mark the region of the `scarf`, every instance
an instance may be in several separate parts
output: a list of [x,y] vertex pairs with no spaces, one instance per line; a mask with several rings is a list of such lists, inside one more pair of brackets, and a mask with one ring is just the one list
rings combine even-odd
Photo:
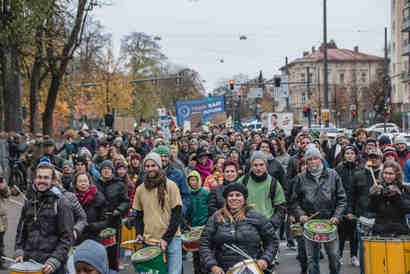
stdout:
[[157,175],[157,176],[153,178],[149,178],[148,176],[145,176],[144,180],[144,184],[146,188],[150,191],[154,189],[154,188],[158,188],[158,201],[162,209],[164,209],[165,200],[166,186],[166,178],[165,173],[164,171],[160,171]]
[[96,186],[92,184],[86,192],[75,191],[75,194],[82,206],[90,204],[95,198],[98,191]]
[[263,175],[259,176],[255,175],[254,172],[250,172],[252,173],[250,175],[253,180],[254,181],[258,183],[265,181],[267,177],[268,173],[266,171]]
[[315,168],[310,168],[308,169],[310,174],[314,177],[316,181],[318,181],[320,176],[323,171],[324,166],[323,165],[322,163],[320,166],[321,167]]
[[200,165],[200,163],[198,162],[195,168],[199,173],[200,173],[202,182],[205,182],[206,177],[207,177],[212,174],[212,170],[211,169],[213,162],[213,161],[208,159],[205,166]]

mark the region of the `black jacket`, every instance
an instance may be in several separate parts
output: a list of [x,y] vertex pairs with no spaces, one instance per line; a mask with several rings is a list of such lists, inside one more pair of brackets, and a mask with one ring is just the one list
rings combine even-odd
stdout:
[[388,197],[382,194],[378,195],[369,195],[369,209],[374,212],[375,212],[376,216],[375,225],[373,229],[375,234],[382,234],[407,235],[410,233],[410,230],[406,223],[405,219],[405,215],[410,213],[410,196],[408,192],[401,186],[402,195],[397,194],[393,196]]
[[21,214],[17,229],[16,239],[15,244],[16,256],[24,256],[25,261],[32,259],[40,263],[44,264],[49,258],[53,258],[63,265],[66,261],[69,250],[73,243],[73,231],[74,221],[72,211],[68,201],[64,198],[59,197],[49,190],[43,193],[35,192],[32,199],[26,200],[23,208]]
[[[125,187],[123,183],[114,177],[110,180],[105,182],[99,179],[96,183],[98,190],[103,194],[105,198],[107,203],[106,210],[108,215],[112,217],[109,218],[109,223],[115,228],[121,224],[121,218],[127,214],[129,207],[129,200],[126,194]],[[113,212],[117,209],[121,214],[118,216],[113,216]]]
[[291,157],[290,158],[288,165],[287,171],[286,173],[288,180],[291,180],[295,178],[298,173],[298,169],[300,160],[303,156],[304,153],[300,151],[298,153]]
[[364,168],[361,168],[356,162],[352,163],[344,162],[338,165],[335,170],[336,170],[342,180],[343,186],[345,190],[347,198],[347,204],[346,213],[353,213],[353,208],[352,191],[352,187],[354,179],[354,174],[360,171]]
[[348,206],[352,207],[348,211],[353,213],[357,217],[363,216],[367,218],[374,218],[375,216],[374,212],[371,212],[369,208],[369,192],[370,188],[373,184],[373,182],[370,171],[366,168],[363,168],[356,172],[355,172],[352,183],[350,193],[351,191],[351,198],[349,203],[348,201]]
[[[271,263],[279,247],[279,240],[269,220],[260,213],[254,209],[250,209],[245,215],[245,220],[232,223],[226,218],[225,223],[217,219],[218,213],[214,214],[208,221],[204,229],[200,239],[199,253],[201,260],[207,270],[216,265],[220,266],[225,272],[231,267],[237,263],[244,260],[244,258],[231,250],[224,246],[224,244],[235,245],[244,250],[250,257],[258,259],[265,259],[268,264]],[[261,243],[263,243],[263,253],[261,253]]]
[[335,170],[326,168],[323,168],[323,171],[319,178],[319,182],[316,182],[315,178],[307,171],[298,175],[293,186],[294,191],[291,196],[291,202],[290,206],[292,215],[296,216],[298,220],[302,216],[310,216],[317,212],[321,213],[316,218],[323,219],[328,219],[335,217],[341,220],[341,218],[346,209],[347,205],[346,194],[339,176]]
[[98,146],[97,140],[92,135],[88,135],[90,136],[86,137],[80,141],[78,146],[80,150],[82,148],[80,147],[85,147],[90,151],[92,155],[94,155],[97,149],[97,144]]
[[80,202],[86,212],[88,224],[85,228],[80,238],[77,240],[76,245],[77,245],[88,239],[94,240],[96,241],[100,241],[99,237],[99,233],[104,229],[108,227],[108,219],[105,213],[107,204],[104,195],[98,191],[95,196],[93,200],[88,204],[84,204]]
[[226,187],[230,182],[229,182],[225,180],[224,179],[223,184],[219,185],[213,189],[212,189],[208,198],[208,215],[211,216],[219,209],[223,207],[225,203],[225,200],[223,196],[223,191],[224,191]]

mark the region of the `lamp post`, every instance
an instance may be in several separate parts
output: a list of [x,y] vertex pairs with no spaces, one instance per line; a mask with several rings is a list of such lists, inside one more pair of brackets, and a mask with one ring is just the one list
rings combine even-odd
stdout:
[[[324,64],[324,105],[325,109],[329,112],[328,90],[328,68],[327,41],[327,0],[323,0],[323,41]],[[329,119],[328,119],[326,120],[325,121],[325,126],[329,128]],[[329,118],[328,115],[327,118]]]

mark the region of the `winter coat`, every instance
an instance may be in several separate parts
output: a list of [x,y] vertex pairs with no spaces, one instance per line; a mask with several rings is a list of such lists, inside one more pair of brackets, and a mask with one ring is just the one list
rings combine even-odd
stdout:
[[[110,227],[117,227],[121,224],[121,220],[128,212],[129,204],[129,200],[126,194],[125,187],[123,183],[114,177],[107,181],[99,180],[95,183],[98,189],[104,196],[106,200],[107,204],[106,211],[110,214],[109,223]],[[120,216],[113,216],[112,213],[116,210],[120,211]]]
[[371,175],[370,170],[366,168],[362,168],[354,173],[353,180],[351,186],[351,195],[350,200],[348,196],[348,206],[352,208],[347,209],[348,212],[352,212],[352,214],[359,217],[362,216],[368,218],[374,218],[375,216],[374,212],[371,212],[369,208],[369,192],[370,188],[373,184],[372,176]]
[[[188,176],[187,181],[188,179],[188,186],[191,192],[191,202],[186,214],[186,218],[188,222],[191,227],[205,225],[208,218],[208,200],[210,192],[206,189],[202,187],[201,178],[200,174],[196,171],[192,171]],[[196,177],[199,183],[199,188],[195,190],[190,187],[189,182],[189,178],[193,176]]]
[[7,211],[8,211],[6,207],[7,200],[10,195],[10,191],[8,186],[6,185],[4,188],[0,189],[0,232],[6,232],[8,227],[8,222]]
[[353,213],[352,210],[352,202],[353,204],[352,195],[352,186],[355,172],[356,173],[363,169],[355,162],[354,163],[344,162],[343,162],[338,165],[335,170],[336,170],[340,177],[342,181],[344,189],[345,189],[347,200],[347,205],[346,212],[349,213]]
[[99,242],[100,241],[99,237],[99,233],[104,229],[108,227],[108,221],[106,213],[106,201],[104,196],[101,192],[97,191],[92,201],[86,204],[81,201],[80,202],[86,213],[87,217],[88,224],[79,238],[76,242],[76,246],[88,239],[94,240]]
[[[218,219],[219,213],[215,213],[208,221],[202,233],[200,240],[199,252],[201,261],[208,272],[211,267],[216,265],[221,267],[225,272],[231,267],[237,263],[244,260],[244,258],[231,250],[224,246],[224,244],[233,244],[244,250],[250,257],[258,259],[264,259],[270,265],[279,247],[279,241],[270,222],[260,213],[254,209],[249,209],[245,215],[245,220],[231,223],[229,219],[225,217],[225,223]],[[263,246],[263,252],[261,252],[261,242]]]
[[410,159],[410,151],[407,150],[407,149],[403,152],[398,152],[398,162],[402,168],[403,170],[405,167],[406,161]]
[[71,192],[73,189],[72,182],[73,178],[73,174],[64,174],[64,172],[60,178],[61,182],[61,184],[64,188],[66,190]]
[[291,179],[295,178],[298,173],[300,159],[303,157],[303,152],[300,152],[299,150],[299,152],[290,158],[288,164],[287,172],[286,172],[288,180],[293,180]]
[[42,193],[34,191],[32,200],[26,200],[23,207],[17,229],[15,248],[16,257],[23,256],[25,261],[32,259],[43,264],[52,257],[52,260],[58,260],[59,263],[64,264],[67,259],[69,250],[73,243],[73,232],[74,222],[72,210],[68,201],[64,197],[60,197],[49,190]]
[[78,147],[80,151],[82,147],[86,147],[91,153],[93,155],[94,155],[97,149],[97,140],[91,135],[89,135],[89,136],[85,138],[80,141]]
[[268,171],[269,175],[273,176],[281,185],[286,194],[287,192],[288,194],[288,185],[286,176],[285,171],[280,163],[280,162],[275,159],[270,159],[272,160],[268,160]]
[[166,177],[170,180],[176,183],[180,191],[181,196],[183,204],[182,210],[184,215],[189,207],[191,200],[191,194],[188,188],[184,174],[182,171],[176,168],[170,163],[167,169],[166,170]]
[[323,168],[323,171],[319,178],[319,182],[316,182],[315,178],[311,175],[309,171],[304,172],[298,175],[294,184],[294,191],[291,196],[291,205],[290,203],[291,213],[299,219],[302,216],[310,216],[317,212],[321,213],[315,218],[322,219],[329,219],[336,216],[340,221],[347,207],[347,200],[345,191],[343,187],[343,184],[339,176],[335,170],[326,168]]
[[[380,235],[386,234],[403,235],[407,235],[410,233],[410,229],[406,223],[405,215],[410,213],[410,195],[401,185],[400,187],[402,194],[397,194],[389,197],[382,194],[369,195],[369,209],[375,212],[376,216],[375,224],[373,228],[374,233]],[[384,185],[383,183],[380,184]]]
[[223,196],[223,192],[226,187],[230,182],[224,180],[222,185],[220,185],[213,189],[210,193],[208,200],[208,216],[212,216],[216,211],[224,206],[225,202],[225,200]]

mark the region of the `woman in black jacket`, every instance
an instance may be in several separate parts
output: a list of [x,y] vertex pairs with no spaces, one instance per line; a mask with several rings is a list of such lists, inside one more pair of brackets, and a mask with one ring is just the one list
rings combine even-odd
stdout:
[[73,182],[74,192],[78,200],[85,211],[86,212],[88,224],[83,231],[81,235],[77,240],[75,245],[79,245],[84,241],[88,239],[100,241],[99,237],[99,233],[104,229],[108,227],[107,219],[105,213],[106,201],[103,194],[100,193],[95,185],[93,185],[92,180],[89,173],[84,172],[80,172],[75,174]]
[[388,236],[407,235],[410,233],[410,229],[406,223],[405,217],[410,211],[410,195],[402,184],[403,178],[401,167],[397,162],[391,161],[386,161],[384,164],[383,169],[381,174],[382,182],[372,186],[370,189],[369,202],[369,209],[377,214],[373,230],[374,234]]
[[[276,254],[279,246],[279,240],[270,221],[246,202],[248,194],[247,188],[243,184],[237,183],[231,183],[223,190],[223,196],[225,199],[225,206],[217,211],[208,221],[201,236],[199,249],[200,259],[205,268],[214,274],[221,274],[225,273],[234,265],[247,259],[228,248],[225,244],[237,246],[254,259],[261,270],[265,271]],[[263,251],[260,250],[263,245]]]

